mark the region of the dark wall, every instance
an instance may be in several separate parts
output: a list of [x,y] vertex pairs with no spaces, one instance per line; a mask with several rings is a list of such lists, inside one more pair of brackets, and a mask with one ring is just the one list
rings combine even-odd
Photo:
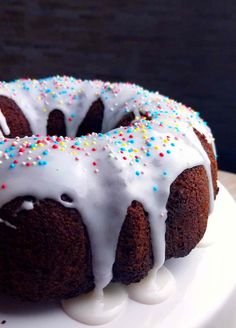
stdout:
[[212,128],[216,138],[219,157],[220,168],[236,172],[236,4],[235,0],[224,1],[220,0],[210,1],[187,0],[125,1],[60,0],[12,1],[0,1],[0,80],[10,80],[19,77],[41,77],[56,74],[68,74],[83,78],[97,78],[108,80],[132,81],[170,96],[199,110]]

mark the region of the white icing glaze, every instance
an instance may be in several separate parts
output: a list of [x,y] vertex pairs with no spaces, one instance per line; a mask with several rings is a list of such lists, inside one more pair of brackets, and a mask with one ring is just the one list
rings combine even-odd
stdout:
[[125,287],[124,285],[116,283],[112,283],[107,286],[102,293],[97,293],[96,289],[90,293],[81,295],[77,297],[61,301],[64,310],[69,316],[77,321],[90,325],[98,325],[106,323],[112,320],[120,314],[126,307],[128,297],[133,300],[145,304],[157,304],[162,302],[168,298],[175,290],[175,281],[169,270],[164,265],[158,272],[155,269],[150,271],[147,277],[143,279],[140,283],[135,283]]
[[62,301],[62,306],[64,310],[69,316],[77,321],[90,325],[99,325],[104,324],[112,320],[120,314],[125,308],[127,303],[128,295],[125,287],[120,284],[111,284],[104,289],[103,295],[98,295],[95,290],[87,294],[79,295],[81,296],[71,299]]
[[4,224],[8,227],[13,229],[17,229],[16,226],[13,225],[9,222],[0,218],[0,224]]
[[153,269],[149,272],[148,276],[146,277],[138,283],[134,283],[127,286],[128,293],[130,298],[140,303],[147,304],[157,304],[162,302],[166,300],[173,292],[175,288],[175,280],[173,276],[167,268],[163,265],[159,270]]
[[[46,198],[54,199],[66,207],[75,208],[80,212],[89,234],[93,260],[93,269],[97,294],[101,292],[112,280],[112,269],[115,259],[116,248],[120,231],[129,205],[135,200],[141,202],[149,215],[153,251],[155,260],[154,271],[157,272],[163,265],[165,258],[165,221],[167,216],[166,205],[168,200],[171,183],[186,169],[202,164],[205,168],[208,176],[212,210],[213,206],[213,189],[211,176],[210,161],[192,127],[205,135],[210,143],[213,139],[210,130],[195,111],[157,93],[149,92],[136,85],[118,83],[112,84],[99,81],[83,81],[68,77],[55,77],[43,80],[20,80],[10,83],[0,83],[0,95],[4,95],[14,100],[21,109],[28,121],[33,132],[46,135],[47,120],[50,112],[55,109],[60,109],[65,115],[68,136],[73,137],[93,102],[100,98],[104,105],[103,132],[110,130],[118,123],[125,113],[134,112],[137,122],[132,127],[113,130],[104,134],[93,134],[76,139],[66,138],[46,138],[34,137],[12,140],[0,140],[0,169],[5,173],[0,175],[0,185],[7,185],[0,192],[0,207],[16,197],[30,195],[39,200]],[[150,113],[153,119],[149,122],[139,118],[141,113]],[[3,133],[7,134],[6,122],[2,114],[0,121]],[[72,204],[61,199],[62,194],[68,194],[73,200]],[[27,204],[25,209],[32,209],[31,205]],[[12,158],[18,159],[15,165]],[[138,299],[138,293],[132,293]],[[148,284],[146,279],[142,285]]]
[[34,209],[34,205],[32,201],[24,201],[21,206],[21,210],[29,210],[27,211],[32,210]]
[[2,128],[2,132],[0,129],[0,136],[4,135],[2,134],[4,133],[7,137],[10,133],[10,130],[7,124],[6,119],[2,113],[1,109],[0,108],[0,127]]

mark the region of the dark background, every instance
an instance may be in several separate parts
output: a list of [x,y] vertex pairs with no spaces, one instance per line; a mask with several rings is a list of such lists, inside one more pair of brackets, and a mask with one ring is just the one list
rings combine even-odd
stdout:
[[235,0],[224,0],[206,1],[188,0],[124,1],[60,0],[12,1],[0,1],[0,80],[9,80],[21,77],[41,77],[58,74],[68,74],[76,77],[117,81],[130,81],[160,92],[193,107],[198,110],[211,126],[216,137],[220,168],[236,172],[236,4]]

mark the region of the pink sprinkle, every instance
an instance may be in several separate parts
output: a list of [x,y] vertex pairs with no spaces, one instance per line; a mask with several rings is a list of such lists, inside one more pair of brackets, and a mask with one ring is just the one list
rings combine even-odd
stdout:
[[164,154],[163,153],[159,153],[160,158],[161,157],[164,157]]
[[92,163],[94,167],[95,166],[98,164],[95,162]]
[[54,149],[58,149],[58,146],[54,144],[52,147]]
[[29,163],[28,161],[26,164],[27,167],[30,167],[31,165],[30,161]]
[[7,184],[5,183],[3,183],[1,187],[1,189],[6,189],[7,188]]

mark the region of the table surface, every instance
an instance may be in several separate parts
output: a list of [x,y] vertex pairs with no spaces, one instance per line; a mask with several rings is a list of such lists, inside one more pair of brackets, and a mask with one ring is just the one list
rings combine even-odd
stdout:
[[219,171],[219,181],[224,185],[234,198],[236,201],[236,174],[231,173],[223,171]]

